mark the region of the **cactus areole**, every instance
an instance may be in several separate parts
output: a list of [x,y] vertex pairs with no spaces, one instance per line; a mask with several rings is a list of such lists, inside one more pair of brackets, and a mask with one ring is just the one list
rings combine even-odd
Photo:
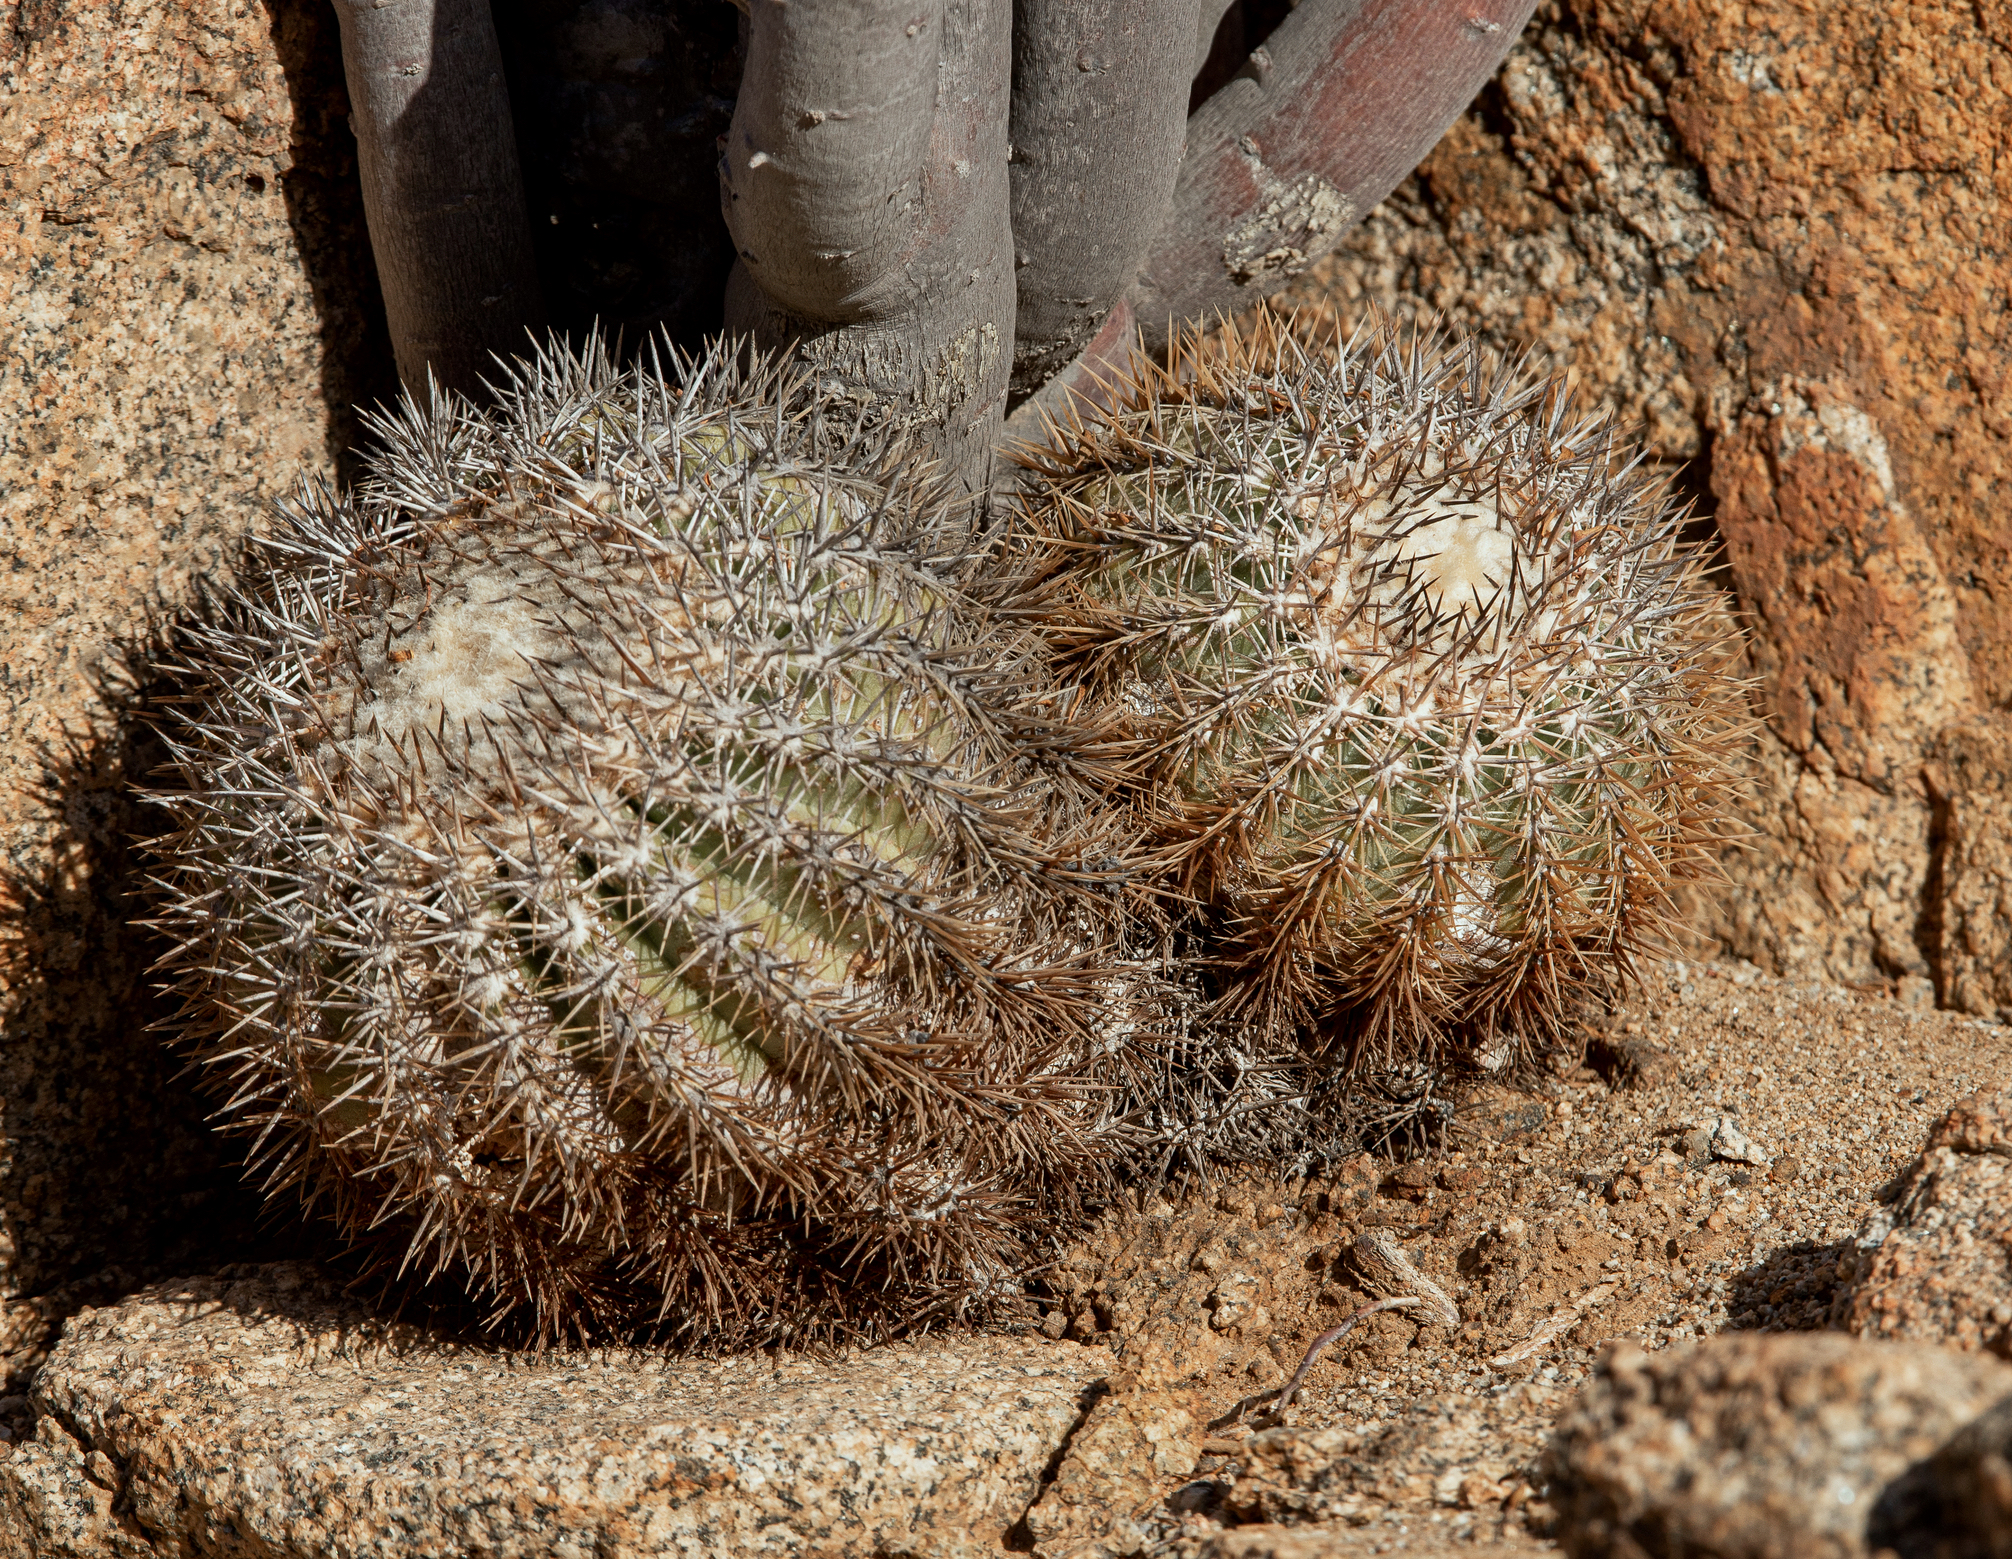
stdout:
[[[1559,1032],[1579,991],[1608,987],[1716,852],[1742,721],[1722,622],[1675,509],[1600,420],[1575,417],[1556,385],[1425,338],[1306,346],[1269,318],[1204,346],[1191,322],[1256,304],[1306,269],[1407,173],[1503,58],[1534,1],[968,0],[820,5],[744,0],[739,45],[717,44],[700,107],[610,138],[603,106],[640,100],[571,29],[594,9],[338,0],[373,249],[406,391],[353,493],[303,488],[167,664],[174,768],[155,874],[180,1044],[196,1055],[269,1187],[305,1193],[397,1272],[445,1279],[542,1334],[663,1336],[706,1347],[885,1335],[1005,1300],[1034,1249],[1145,1159],[1293,1161],[1430,1137],[1450,1112],[1439,1081]],[[525,169],[650,168],[655,134],[718,165],[720,221],[631,222],[649,190],[594,186],[598,240],[565,231]],[[560,275],[643,278],[630,340],[743,339],[622,369],[595,335],[500,367],[528,329],[586,327],[615,303],[553,290]],[[717,258],[666,267],[622,245],[668,231]],[[718,271],[718,310],[663,280]],[[999,482],[1009,435],[1025,470]]]
[[188,637],[173,752],[185,787],[161,795],[181,826],[156,845],[187,1035],[269,1180],[325,1196],[346,1228],[400,1240],[407,1265],[460,1272],[501,1313],[527,1304],[544,1329],[652,1326],[702,1342],[876,1331],[983,1298],[1012,1271],[1023,1225],[1066,1221],[1082,1179],[1109,1153],[1111,1101],[1145,1036],[1146,974],[1125,977],[1126,845],[1095,802],[1105,761],[1088,726],[1058,723],[1033,639],[961,611],[943,489],[889,473],[882,446],[822,419],[797,380],[719,355],[672,373],[618,372],[593,350],[529,363],[493,412],[450,400],[384,425],[370,478],[347,500],[312,491],[286,509],[256,572]]
[[1464,1035],[1475,1058],[1495,1066],[1518,1038],[1554,1032],[1581,988],[1605,988],[1670,908],[1673,883],[1711,869],[1742,720],[1728,631],[1676,507],[1618,445],[1606,420],[1574,416],[1559,384],[1516,371],[1489,372],[1477,348],[1380,331],[1309,347],[1263,316],[1247,333],[1189,347],[1169,369],[1132,382],[1119,408],[1026,455],[1037,478],[1003,592],[1075,668],[1093,713],[1126,724],[1147,750],[1141,773],[1158,857],[1203,905],[1229,1012],[1385,1062],[1440,1050]]

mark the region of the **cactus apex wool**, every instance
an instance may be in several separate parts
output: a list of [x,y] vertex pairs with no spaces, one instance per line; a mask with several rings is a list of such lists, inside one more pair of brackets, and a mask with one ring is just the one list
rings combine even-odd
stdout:
[[1561,1028],[1578,991],[1606,989],[1669,916],[1676,882],[1712,872],[1747,720],[1732,666],[1737,646],[1678,507],[1602,418],[1576,415],[1560,383],[1517,368],[1490,370],[1478,347],[1378,327],[1311,346],[1267,313],[1246,330],[1192,338],[1160,369],[1120,388],[1114,410],[1056,430],[1049,446],[1020,453],[1029,470],[1017,540],[991,592],[1008,614],[1045,634],[1079,686],[1084,717],[1119,724],[1141,745],[1137,781],[1156,859],[1197,905],[1225,1020],[1376,1066],[1462,1054],[1489,1067]]
[[949,492],[869,430],[822,411],[801,380],[726,350],[622,372],[593,344],[521,363],[491,410],[444,398],[379,421],[367,479],[346,498],[312,487],[286,506],[239,583],[183,638],[166,725],[181,785],[156,795],[177,826],[153,844],[179,1041],[199,1058],[270,1187],[297,1187],[410,1272],[458,1280],[495,1315],[528,1314],[540,1333],[660,1335],[708,1346],[887,1334],[1010,1288],[1026,1230],[1063,1228],[1112,1153],[1116,1106],[1153,1043],[1155,975],[1128,951],[1137,906],[1122,810],[1099,806],[1111,761],[1095,728],[1059,720],[1039,638],[979,614],[960,594],[970,530]]

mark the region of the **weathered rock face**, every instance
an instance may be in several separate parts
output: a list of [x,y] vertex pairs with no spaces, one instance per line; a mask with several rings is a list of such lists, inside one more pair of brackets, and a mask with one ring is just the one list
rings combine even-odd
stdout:
[[[157,760],[121,708],[119,655],[224,568],[263,504],[307,470],[330,470],[357,434],[348,407],[392,388],[363,229],[331,10],[319,0],[0,0],[0,641],[0,1102],[1,1296],[44,1292],[114,1264],[145,1271],[199,1240],[227,1249],[253,1210],[203,1122],[203,1106],[145,1025],[154,1014],[143,975],[154,950],[124,927],[136,911],[127,842],[148,826],[126,789]],[[5,1345],[43,1330],[26,1314],[8,1318]]]
[[[1525,1381],[1483,1398],[1427,1398],[1393,1403],[1389,1422],[1367,1433],[1341,1428],[1273,1428],[1257,1434],[1240,1453],[1220,1511],[1227,1521],[1278,1525],[1366,1523],[1366,1511],[1379,1505],[1409,1507],[1415,1520],[1427,1518],[1435,1511],[1494,1509],[1519,1488],[1542,1487],[1536,1457],[1566,1394],[1554,1388]],[[1503,1451],[1516,1445],[1530,1448],[1522,1460]]]
[[1033,1540],[1036,1559],[1117,1559],[1149,1550],[1157,1534],[1147,1520],[1170,1481],[1194,1472],[1203,1430],[1182,1392],[1141,1388],[1136,1377],[1125,1377],[1097,1402],[1071,1436],[1050,1483],[1025,1515],[1025,1531]]
[[1844,1328],[1864,1337],[1937,1344],[2012,1358],[2012,1090],[1977,1094],[1959,1104],[1932,1127],[1921,1155],[1907,1172],[1891,1212],[1878,1220],[1890,1226],[1874,1248],[1859,1258],[1853,1282],[1839,1296],[1833,1313]]
[[1108,1353],[1067,1344],[993,1337],[883,1347],[844,1360],[757,1356],[706,1363],[622,1353],[533,1360],[425,1344],[326,1300],[312,1271],[278,1266],[236,1280],[199,1280],[77,1315],[36,1383],[37,1433],[0,1459],[0,1554],[106,1559],[194,1553],[256,1553],[274,1559],[413,1554],[862,1555],[994,1556],[1037,1492],[1045,1466],[1068,1436]]
[[2005,1400],[1967,1426],[1933,1457],[1916,1479],[1917,1499],[1932,1500],[1943,1514],[1940,1525],[1963,1536],[1944,1544],[1936,1559],[1968,1549],[1967,1559],[2012,1559],[2012,1399]]
[[2012,12],[1943,0],[1841,7],[1810,0],[1550,0],[1474,110],[1298,295],[1331,289],[1344,316],[1372,303],[1405,315],[1434,312],[1512,352],[1534,346],[1571,370],[1584,392],[1647,429],[1650,448],[1716,517],[1768,724],[1757,755],[1759,850],[1731,861],[1737,891],[1709,914],[1707,928],[1740,954],[1780,968],[1854,981],[1932,977],[1944,1002],[1984,1014],[2009,1005],[2004,907],[2012,895],[2003,791],[1973,754],[2005,751],[2012,692],[2012,530],[2004,522],[2012,428],[2007,115]]
[[1876,1345],[1830,1335],[1724,1336],[1699,1346],[1651,1355],[1624,1343],[1609,1352],[1575,1404],[1561,1417],[1549,1460],[1558,1539],[1574,1558],[1707,1555],[1720,1559],[1851,1559],[1896,1547],[1907,1553],[1989,1554],[1993,1531],[1972,1521],[1990,1508],[1990,1469],[1979,1480],[1976,1455],[1940,1455],[1970,1422],[2012,1395],[2012,1367],[1935,1348]]
[[1939,857],[1940,893],[1932,923],[1950,1005],[1969,1011],[2012,1011],[2012,723],[1958,725],[1943,733],[1927,775],[1933,795],[1942,808],[1943,843]]

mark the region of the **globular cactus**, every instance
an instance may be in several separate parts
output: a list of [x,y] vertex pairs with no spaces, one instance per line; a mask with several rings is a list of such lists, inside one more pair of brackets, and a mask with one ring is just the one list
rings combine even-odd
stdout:
[[1486,367],[1477,348],[1375,329],[1349,344],[1306,345],[1264,317],[1131,384],[1114,411],[1064,430],[1032,452],[1017,547],[994,575],[994,595],[1048,636],[1081,685],[1080,709],[1124,726],[1145,754],[1137,776],[1157,860],[1195,904],[1221,991],[1218,1020],[1246,1046],[1264,1034],[1362,1065],[1465,1056],[1492,1067],[1562,1025],[1578,991],[1606,988],[1667,914],[1675,881],[1711,871],[1744,722],[1728,633],[1679,511],[1600,419],[1575,416],[1556,381]]
[[542,1331],[653,1332],[708,1344],[882,1333],[984,1298],[1011,1276],[1027,1228],[1061,1228],[1111,1155],[1115,1107],[1153,1042],[1156,977],[1133,953],[1139,919],[1120,811],[1098,806],[1110,760],[1093,727],[1065,722],[1034,639],[976,615],[957,587],[968,532],[942,486],[900,472],[898,453],[819,411],[804,384],[721,351],[673,370],[618,372],[593,348],[523,364],[494,411],[445,400],[380,423],[369,478],[352,498],[312,489],[286,508],[243,581],[186,639],[170,733],[181,784],[158,795],[179,826],[155,845],[183,1041],[227,1091],[225,1114],[270,1182],[323,1198],[348,1231],[387,1238],[406,1269],[460,1280],[498,1315],[526,1306]]

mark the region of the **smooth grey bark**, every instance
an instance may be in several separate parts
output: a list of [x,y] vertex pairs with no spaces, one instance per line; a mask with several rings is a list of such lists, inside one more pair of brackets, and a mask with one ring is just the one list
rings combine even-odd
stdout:
[[916,213],[921,206],[945,43],[943,0],[823,0],[807,5],[788,0],[755,0],[749,11],[748,54],[721,170],[724,211],[749,277],[775,306],[809,318],[840,320],[905,309],[913,301],[903,269]]
[[1130,298],[1149,352],[1163,349],[1171,326],[1214,319],[1247,308],[1303,272],[1412,171],[1495,71],[1535,7],[1533,0],[1303,0],[1230,81],[1189,119],[1185,155],[1169,214]]
[[442,386],[472,394],[478,392],[493,352],[522,353],[528,331],[544,323],[503,68],[487,0],[335,0],[369,231],[400,377],[410,391],[424,395],[428,369]]
[[1007,159],[1011,33],[1011,0],[817,0],[813,3],[750,0],[747,65],[720,169],[723,209],[740,255],[728,283],[726,325],[764,348],[788,348],[820,374],[828,397],[855,401],[895,420],[978,494],[986,491],[1004,410],[1014,317]]
[[1011,126],[1011,213],[1017,304],[1012,390],[1017,398],[1029,397],[1049,382],[1095,337],[1132,283],[1168,213],[1186,132],[1188,96],[1203,0],[1018,0],[1015,10]]
[[[1243,12],[1218,0],[1020,0],[1017,29],[1012,0],[743,0],[745,71],[717,168],[728,231],[739,256],[727,281],[726,324],[765,349],[789,351],[819,373],[825,394],[896,423],[980,495],[989,489],[999,435],[1038,436],[1040,417],[1095,409],[1135,365],[1133,319],[1157,353],[1170,326],[1242,309],[1305,270],[1421,159],[1506,53],[1534,0],[1302,0],[1234,77],[1183,123],[1182,94],[1207,43],[1242,37]],[[518,352],[541,317],[507,99],[486,0],[338,0],[373,238],[402,375],[417,389],[429,365],[450,386],[474,389],[491,351]],[[1002,421],[1016,354],[1021,405],[1009,427]],[[1225,48],[1207,60],[1207,82],[1220,81]],[[615,308],[612,295],[595,290],[590,307]]]

